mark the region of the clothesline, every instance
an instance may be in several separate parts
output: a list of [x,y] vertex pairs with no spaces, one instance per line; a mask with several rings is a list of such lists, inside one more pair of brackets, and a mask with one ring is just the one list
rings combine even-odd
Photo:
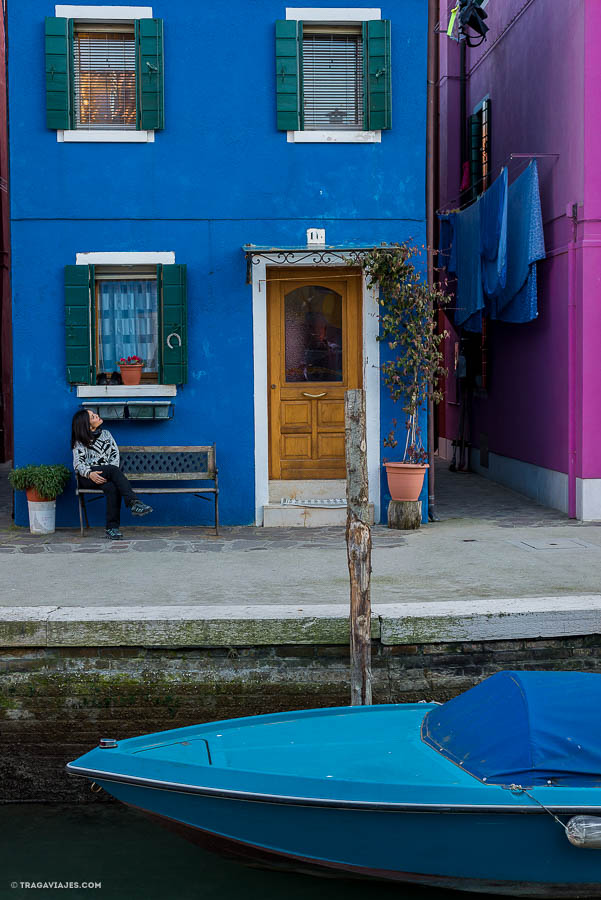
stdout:
[[[515,160],[530,162],[534,159],[547,158],[559,158],[559,154],[551,153],[511,153],[504,160],[499,169],[500,175],[508,162]],[[477,197],[469,200],[458,207],[447,208],[445,209],[439,208],[436,212],[437,215],[444,215],[453,212],[460,212],[468,207],[478,199]],[[488,177],[486,174],[467,190],[471,190],[475,187],[479,187]],[[460,200],[465,191],[447,202],[447,207],[450,207],[455,201]]]

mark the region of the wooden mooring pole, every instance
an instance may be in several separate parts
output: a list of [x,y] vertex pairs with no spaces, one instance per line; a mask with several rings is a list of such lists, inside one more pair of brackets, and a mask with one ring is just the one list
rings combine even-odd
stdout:
[[371,613],[370,590],[371,562],[371,532],[369,522],[369,502],[366,445],[365,397],[364,390],[350,390],[345,393],[345,433],[347,488],[347,518],[346,533],[347,553],[350,581],[350,655],[351,705],[368,705],[372,704],[371,665]]

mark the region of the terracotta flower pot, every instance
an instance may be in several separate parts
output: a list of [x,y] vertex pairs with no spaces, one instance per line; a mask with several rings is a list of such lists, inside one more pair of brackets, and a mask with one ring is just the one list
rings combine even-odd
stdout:
[[50,502],[49,498],[44,497],[38,493],[38,491],[34,488],[27,488],[26,491],[26,496],[28,501],[33,502],[40,502],[44,503],[46,502]]
[[126,365],[122,364],[119,366],[122,379],[124,385],[136,385],[140,384],[143,366],[142,362],[141,364],[128,364]]
[[402,462],[385,462],[389,490],[392,500],[405,501],[418,501],[422,489],[425,475],[428,465]]

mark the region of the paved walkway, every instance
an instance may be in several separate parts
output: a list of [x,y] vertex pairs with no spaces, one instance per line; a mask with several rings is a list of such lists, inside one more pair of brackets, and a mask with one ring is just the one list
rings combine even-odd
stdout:
[[[2,606],[33,606],[226,605],[339,604],[348,602],[348,576],[343,528],[298,529],[226,528],[218,539],[209,528],[125,528],[126,541],[107,543],[99,529],[93,529],[82,540],[77,529],[62,529],[52,536],[37,537],[11,525],[6,513],[0,527],[0,548],[3,589],[0,598]],[[438,511],[442,522],[425,526],[415,532],[397,532],[378,525],[373,530],[372,600],[377,604],[596,594],[601,584],[601,525],[583,525],[473,474],[450,473],[444,464],[438,469]]]

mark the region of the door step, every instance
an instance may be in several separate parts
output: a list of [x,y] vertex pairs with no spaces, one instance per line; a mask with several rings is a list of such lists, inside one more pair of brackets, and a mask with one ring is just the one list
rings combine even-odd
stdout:
[[[322,527],[346,525],[347,512],[346,503],[346,479],[306,479],[304,480],[270,480],[269,485],[269,503],[263,507],[264,512],[263,523],[264,527]],[[373,505],[370,503],[370,523],[373,524],[374,514]]]
[[269,504],[278,504],[283,500],[292,500],[296,501],[307,500],[328,500],[346,497],[346,479],[306,479],[304,480],[270,480],[269,485]]
[[[294,502],[296,503],[271,503],[263,506],[264,514],[263,523],[264,527],[305,527],[310,528],[334,526],[345,526],[347,518],[347,506],[328,504],[324,503],[319,506]],[[370,524],[373,524],[374,516],[373,504],[370,504]]]

